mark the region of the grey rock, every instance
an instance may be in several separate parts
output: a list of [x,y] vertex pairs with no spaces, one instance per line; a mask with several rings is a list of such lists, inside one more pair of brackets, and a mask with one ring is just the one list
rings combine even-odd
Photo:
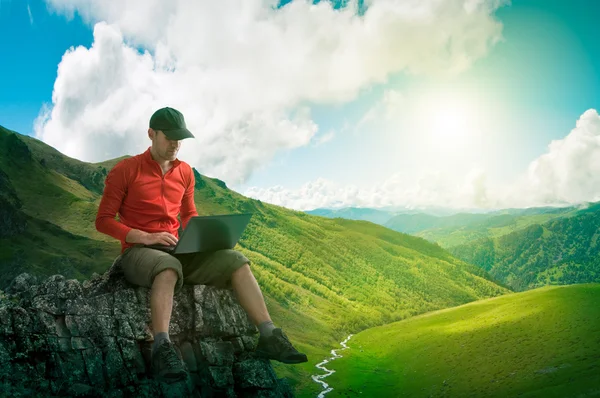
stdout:
[[11,356],[9,351],[2,341],[0,341],[0,368],[4,367],[5,365],[10,363],[11,359]]
[[71,343],[72,349],[77,350],[82,350],[93,347],[93,345],[89,339],[88,338],[76,337],[72,337],[71,339]]
[[44,311],[39,311],[35,312],[30,312],[33,320],[33,332],[35,333],[57,335],[56,326],[56,322],[54,316]]
[[58,295],[59,299],[69,299],[76,298],[81,296],[83,292],[81,284],[76,279],[71,279],[65,281]]
[[47,312],[54,315],[58,315],[64,312],[64,305],[61,299],[59,299],[57,295],[49,294],[45,294],[43,295],[39,295],[33,298],[32,303],[32,308]]
[[118,258],[104,275],[96,275],[82,283],[56,274],[42,281],[23,273],[14,279],[5,295],[0,295],[0,394],[27,396],[38,390],[57,396],[139,397],[176,397],[242,396],[293,397],[292,390],[286,382],[277,379],[269,361],[253,359],[257,331],[231,291],[208,286],[184,286],[175,296],[170,328],[170,337],[189,372],[188,379],[178,383],[166,384],[153,379],[151,373],[151,350],[152,338],[149,289],[131,285],[124,279]]
[[271,388],[277,384],[276,376],[268,361],[257,359],[250,359],[237,363],[234,367],[234,375],[242,388],[247,388],[256,387],[266,389]]
[[28,311],[21,307],[13,307],[12,310],[13,326],[15,334],[22,336],[26,336],[32,332],[32,321]]
[[92,386],[80,383],[74,383],[68,387],[68,395],[75,397],[88,397],[95,394],[94,388]]
[[93,348],[83,350],[82,353],[84,360],[86,371],[91,384],[99,388],[103,388],[106,384],[103,369],[103,360],[102,351],[96,347],[91,347]]
[[21,293],[29,291],[31,286],[37,284],[37,279],[36,277],[26,273],[23,273],[14,278],[7,290],[8,293],[15,294]]
[[232,369],[227,366],[210,366],[209,371],[212,377],[214,386],[219,388],[223,388],[233,384],[234,379],[233,378]]
[[10,310],[10,303],[0,303],[0,335],[9,335],[13,334],[12,310]]
[[62,275],[57,274],[51,276],[41,283],[39,289],[37,293],[39,295],[52,295],[58,298],[59,292],[63,289],[66,278]]
[[83,315],[91,315],[95,314],[97,310],[93,307],[91,303],[86,300],[82,297],[77,297],[79,298],[66,299],[65,304],[65,309],[64,313],[68,315],[76,315],[74,314]]

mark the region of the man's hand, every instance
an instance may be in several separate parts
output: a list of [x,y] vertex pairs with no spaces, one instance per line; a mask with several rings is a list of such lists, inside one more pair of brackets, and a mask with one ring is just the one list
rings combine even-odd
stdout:
[[174,235],[167,232],[149,233],[137,229],[133,229],[126,235],[126,242],[131,243],[140,243],[146,245],[160,244],[161,245],[173,246],[177,244],[177,239]]

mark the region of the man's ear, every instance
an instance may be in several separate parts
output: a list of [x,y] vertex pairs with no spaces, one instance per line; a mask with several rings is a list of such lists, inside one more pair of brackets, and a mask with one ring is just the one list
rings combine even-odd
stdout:
[[148,131],[148,136],[152,141],[154,138],[156,133],[153,129],[149,128]]

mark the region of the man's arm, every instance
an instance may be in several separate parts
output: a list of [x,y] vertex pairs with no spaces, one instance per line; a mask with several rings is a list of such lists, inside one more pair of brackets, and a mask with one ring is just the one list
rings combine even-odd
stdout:
[[180,210],[181,227],[185,228],[191,217],[198,215],[195,205],[194,198],[194,194],[195,180],[194,176],[193,171],[190,166],[189,181],[186,190],[182,199],[182,204]]
[[105,185],[102,198],[98,210],[95,223],[96,229],[101,232],[121,241],[128,241],[127,237],[135,237],[136,234],[130,235],[133,229],[116,220],[115,217],[126,195],[127,187],[126,171],[123,163],[118,163],[108,174],[105,180]]

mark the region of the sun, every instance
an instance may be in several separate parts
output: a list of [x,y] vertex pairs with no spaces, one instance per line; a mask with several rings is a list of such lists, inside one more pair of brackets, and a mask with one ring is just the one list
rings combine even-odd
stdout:
[[478,123],[478,114],[476,105],[458,95],[446,95],[426,96],[421,102],[419,107],[418,116],[420,128],[419,129],[428,145],[435,147],[441,147],[445,149],[459,148],[468,149],[469,143],[476,132]]
[[472,118],[468,110],[461,104],[449,103],[451,104],[440,104],[432,115],[431,128],[433,135],[441,139],[450,139],[454,138],[458,139],[466,134],[470,128],[469,123]]

